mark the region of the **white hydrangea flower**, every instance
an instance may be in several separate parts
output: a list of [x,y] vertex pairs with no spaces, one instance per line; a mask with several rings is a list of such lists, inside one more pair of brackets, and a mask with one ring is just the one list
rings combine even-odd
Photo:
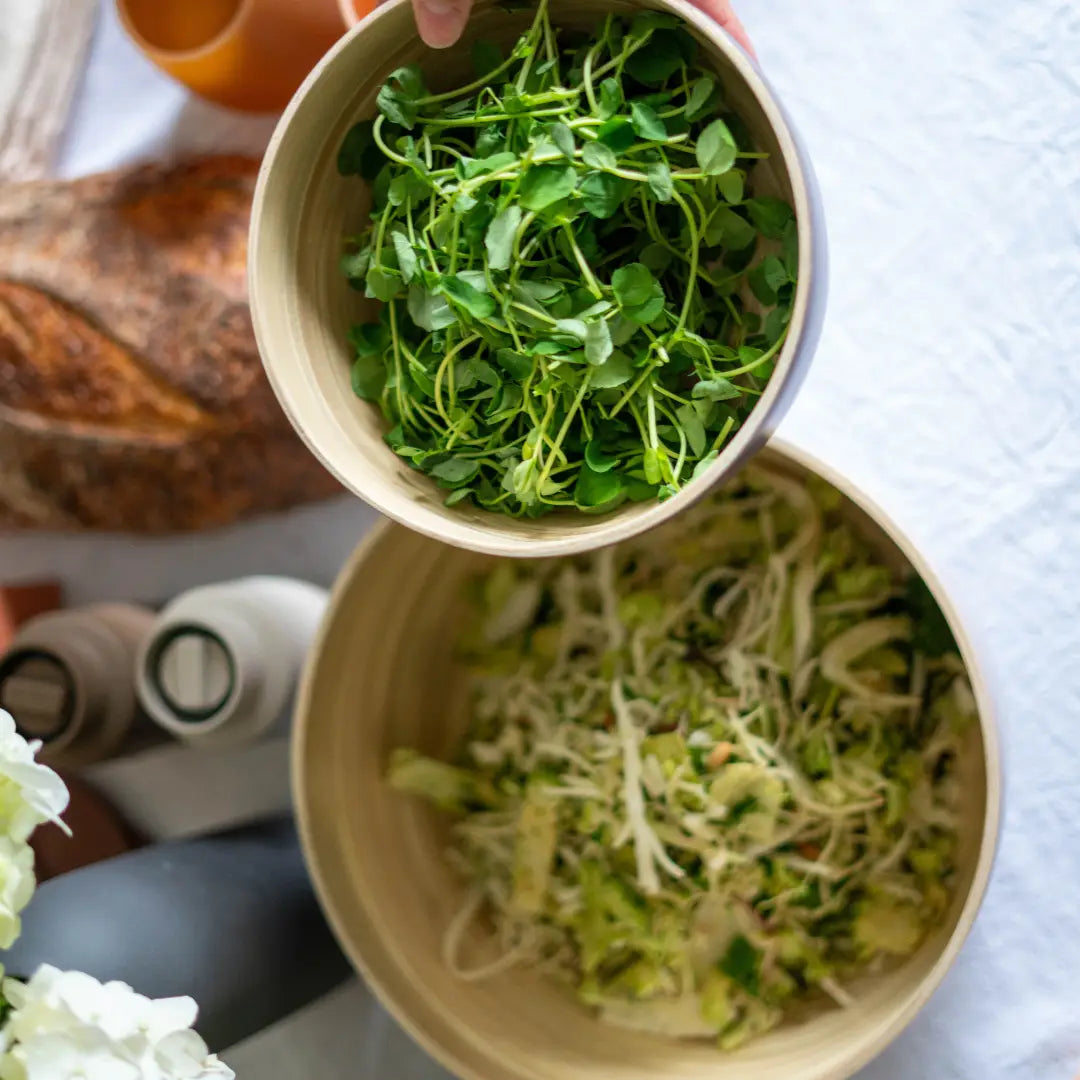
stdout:
[[39,741],[29,742],[18,734],[14,720],[8,712],[0,708],[0,835],[6,835],[16,842],[26,841],[38,825],[50,821],[69,832],[59,817],[68,806],[69,794],[62,780],[52,769],[35,761],[34,757],[41,745]]
[[234,1080],[234,1072],[208,1051],[205,1042],[191,1027],[197,1016],[196,1003],[185,997],[152,1001],[119,982],[102,983],[79,972],[65,972],[44,964],[26,984],[7,978],[2,991],[13,1008],[0,1034],[0,1080]]
[[16,842],[8,837],[0,836],[0,949],[9,949],[21,933],[21,922],[19,914],[30,901],[36,887],[33,850],[24,842]]

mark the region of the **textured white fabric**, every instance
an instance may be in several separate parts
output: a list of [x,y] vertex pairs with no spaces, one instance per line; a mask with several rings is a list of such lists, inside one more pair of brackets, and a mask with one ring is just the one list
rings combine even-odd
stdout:
[[[838,467],[886,508],[926,553],[976,635],[997,684],[1007,764],[1006,823],[997,868],[981,917],[953,972],[923,1014],[860,1080],[1072,1080],[1080,1071],[1080,777],[1080,28],[1080,4],[1062,0],[736,0],[765,67],[807,140],[824,191],[832,248],[832,289],[825,335],[804,391],[780,433]],[[327,582],[372,516],[355,502],[346,501],[200,539],[168,541],[0,539],[0,570],[7,576],[62,569],[76,598],[167,595],[183,586],[240,572],[287,572]],[[264,139],[268,128],[191,103],[136,56],[109,18],[102,28],[65,159],[65,173],[75,174],[167,148]],[[445,1075],[415,1050],[357,985],[228,1056],[239,1075],[283,1080],[320,1076],[356,1080],[434,1080]]]

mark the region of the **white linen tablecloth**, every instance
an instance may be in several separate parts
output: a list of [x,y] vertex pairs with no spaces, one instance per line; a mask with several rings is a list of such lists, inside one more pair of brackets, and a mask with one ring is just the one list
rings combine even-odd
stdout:
[[[816,0],[737,0],[767,72],[806,138],[824,191],[832,252],[832,289],[826,330],[811,375],[781,434],[839,468],[883,506],[928,556],[980,643],[998,691],[1007,771],[1007,816],[996,872],[980,919],[952,974],[910,1030],[860,1076],[865,1080],[1071,1080],[1080,1072],[1080,792],[1080,114],[1080,5],[1073,0]],[[247,572],[290,573],[327,583],[375,514],[346,499],[204,537],[161,541],[79,538],[0,538],[0,571],[7,580],[58,572],[76,601],[105,597],[162,598],[193,584]],[[106,11],[63,157],[62,173],[73,176],[144,156],[218,147],[259,149],[272,124],[228,114],[192,100],[139,58]],[[226,1056],[241,1075],[270,1080],[433,1080],[444,1077],[355,983]]]

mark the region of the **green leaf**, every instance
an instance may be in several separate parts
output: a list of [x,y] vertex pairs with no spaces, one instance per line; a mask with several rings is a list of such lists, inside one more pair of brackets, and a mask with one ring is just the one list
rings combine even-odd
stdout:
[[372,253],[370,247],[366,247],[358,252],[350,252],[343,255],[339,263],[342,273],[351,280],[364,280],[371,261]]
[[617,269],[612,275],[611,286],[616,299],[620,306],[625,309],[640,306],[649,300],[656,280],[650,270],[643,263],[631,263]]
[[747,280],[754,295],[760,303],[767,306],[777,304],[777,286],[773,284],[779,274],[782,285],[787,279],[787,274],[781,261],[774,256],[769,256],[750,270],[747,276]]
[[398,266],[404,281],[407,285],[415,275],[418,264],[418,258],[407,237],[401,229],[396,229],[391,232],[391,238],[398,261]]
[[457,323],[459,319],[443,295],[434,292],[414,281],[410,286],[407,299],[408,312],[413,322],[419,327],[430,332],[439,331]]
[[624,152],[636,142],[636,136],[633,126],[630,121],[621,116],[614,116],[601,125],[596,132],[598,141],[608,146],[618,154]]
[[632,378],[634,369],[630,358],[622,350],[615,349],[601,365],[592,369],[592,375],[590,381],[590,387],[597,389],[610,389],[624,384]]
[[495,355],[496,363],[514,379],[520,381],[527,379],[533,372],[535,361],[529,356],[519,353],[514,350],[504,348],[497,351]]
[[491,42],[480,40],[475,43],[472,48],[472,60],[474,68],[478,77],[482,78],[498,67],[503,61],[502,53],[498,46]]
[[592,439],[585,445],[584,458],[587,465],[596,473],[604,473],[609,471],[617,464],[618,458],[604,451],[601,445],[596,439]]
[[648,86],[660,86],[679,70],[686,63],[685,46],[679,37],[682,31],[673,29],[662,29],[654,32],[646,44],[630,55],[625,64],[625,70],[635,79]]
[[697,142],[695,151],[698,163],[702,171],[709,175],[718,175],[730,170],[736,160],[737,150],[734,138],[725,122],[717,118],[703,131]]
[[794,212],[788,203],[778,198],[770,197],[756,197],[746,201],[745,206],[755,227],[769,239],[782,239],[786,227],[794,218]]
[[390,329],[381,322],[354,325],[350,328],[348,339],[357,357],[381,356],[390,344]]
[[747,992],[755,997],[759,995],[760,983],[759,973],[761,954],[743,934],[737,934],[731,941],[725,954],[718,964],[720,971]]
[[676,416],[682,430],[686,437],[689,448],[694,457],[700,458],[704,454],[707,447],[707,437],[704,425],[697,411],[693,406],[683,405],[676,410]]
[[376,103],[380,111],[392,122],[408,130],[412,129],[415,125],[418,113],[415,101],[426,93],[419,67],[414,64],[396,69],[379,90]]
[[520,205],[525,209],[537,212],[568,196],[573,192],[576,185],[577,174],[573,166],[553,165],[532,166],[525,174],[520,184],[518,196]]
[[753,225],[733,210],[725,206],[718,209],[713,215],[706,230],[705,239],[709,246],[721,245],[732,251],[742,251],[756,242],[758,234]]
[[338,171],[343,176],[360,175],[369,181],[373,179],[385,161],[385,157],[375,141],[373,133],[374,121],[365,120],[357,123],[348,131],[340,147],[337,160]]
[[507,270],[510,266],[515,238],[523,215],[521,207],[511,203],[498,212],[488,227],[485,237],[485,248],[487,253],[489,266],[496,270]]
[[380,357],[372,355],[358,357],[354,362],[351,369],[351,385],[354,393],[360,398],[370,401],[378,401],[384,388],[386,373],[385,367]]
[[365,279],[367,296],[384,302],[388,302],[396,297],[401,289],[402,277],[395,271],[378,266],[374,266],[369,269]]
[[744,197],[745,175],[741,169],[731,169],[717,177],[717,187],[724,199],[730,203],[740,203]]
[[616,114],[623,104],[624,98],[621,82],[614,77],[608,77],[603,80],[600,86],[599,103],[599,115],[602,120],[606,120]]
[[516,163],[519,159],[517,154],[509,151],[503,151],[488,156],[467,161],[462,167],[462,174],[465,179],[471,179],[479,176],[498,171]]
[[598,142],[590,142],[584,148],[582,157],[585,164],[591,168],[599,170],[614,170],[619,166],[615,152],[608,145]]
[[631,106],[631,123],[634,130],[641,138],[648,141],[663,142],[668,139],[668,132],[662,120],[652,108],[642,102],[634,102]]
[[606,321],[600,320],[586,324],[586,333],[584,339],[586,361],[591,365],[597,366],[603,364],[613,352],[613,345],[609,327]]
[[599,219],[607,219],[612,217],[622,204],[630,188],[629,182],[612,173],[594,172],[587,175],[582,181],[579,189],[585,209],[592,216]]
[[670,202],[673,196],[674,188],[670,169],[665,162],[654,162],[647,167],[647,174],[649,187],[657,199],[662,202]]
[[474,355],[463,360],[459,360],[454,366],[455,387],[460,390],[470,389],[478,383],[493,387],[501,386],[502,379],[492,366]]
[[433,467],[429,472],[432,476],[455,487],[469,482],[479,471],[479,464],[474,460],[457,457],[453,457]]
[[692,397],[696,399],[704,398],[714,401],[726,400],[741,397],[743,392],[730,381],[719,376],[714,377],[697,382],[692,388]]
[[550,125],[548,129],[548,134],[554,144],[563,155],[572,162],[575,158],[576,144],[572,129],[566,124],[562,122],[557,122]]
[[786,268],[782,261],[775,255],[767,255],[761,264],[762,276],[769,287],[775,292],[788,283],[790,279]]
[[471,487],[466,486],[452,490],[445,500],[444,506],[451,507],[469,498],[474,492]]
[[661,243],[652,243],[643,248],[640,254],[640,260],[645,265],[655,274],[663,273],[671,264],[674,256],[670,250]]
[[691,88],[684,111],[687,120],[693,123],[708,108],[716,87],[716,81],[710,76],[706,75],[695,82]]
[[905,599],[913,621],[912,646],[933,659],[958,650],[950,626],[928,586],[919,575],[912,575],[907,582]]
[[574,492],[574,500],[580,507],[595,508],[611,503],[621,495],[623,487],[622,477],[613,471],[597,472],[588,465],[584,464],[579,474]]
[[713,465],[719,456],[717,452],[713,451],[700,460],[693,469],[691,476],[692,480],[699,478],[702,475]]
[[453,303],[463,308],[471,315],[479,319],[486,319],[495,313],[497,306],[493,297],[479,290],[458,275],[445,275],[440,280],[440,287]]

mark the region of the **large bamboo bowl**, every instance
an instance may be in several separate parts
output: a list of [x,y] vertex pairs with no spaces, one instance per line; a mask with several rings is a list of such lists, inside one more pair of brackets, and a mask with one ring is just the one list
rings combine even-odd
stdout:
[[833,1008],[777,1029],[734,1054],[724,1054],[708,1043],[679,1042],[605,1026],[561,988],[519,968],[482,983],[457,981],[440,959],[440,936],[462,900],[462,887],[445,864],[446,824],[426,803],[391,791],[383,776],[390,751],[403,746],[442,756],[455,748],[465,724],[463,681],[450,654],[461,623],[463,578],[490,560],[476,554],[449,549],[391,523],[381,526],[360,546],[338,580],[325,622],[306,671],[298,706],[293,781],[303,843],[322,903],[343,948],[401,1023],[449,1069],[470,1080],[841,1080],[866,1063],[908,1024],[941,981],[971,928],[988,881],[998,833],[1001,797],[999,754],[991,697],[969,637],[940,586],[911,545],[879,509],[831,472],[794,450],[769,447],[761,457],[798,478],[818,472],[844,492],[852,520],[888,562],[911,565],[926,580],[951,624],[971,678],[980,718],[962,763],[967,798],[958,856],[960,870],[953,904],[938,928],[901,967],[853,986],[859,1002],[848,1010]]
[[819,198],[810,167],[777,100],[752,62],[713,21],[683,0],[552,0],[552,15],[560,25],[589,29],[609,10],[662,9],[681,15],[718,71],[732,106],[747,122],[757,145],[771,155],[753,171],[757,193],[784,196],[796,209],[800,247],[799,282],[790,330],[770,382],[754,412],[707,473],[665,503],[630,504],[601,517],[569,512],[523,521],[477,508],[443,506],[446,494],[428,477],[412,469],[382,442],[386,424],[375,406],[357,399],[350,387],[351,352],[345,339],[349,323],[371,316],[371,304],[350,288],[337,267],[341,238],[364,222],[368,204],[356,177],[341,178],[335,166],[342,137],[357,120],[374,115],[376,93],[388,73],[399,65],[418,61],[435,88],[458,86],[471,77],[470,46],[478,37],[512,43],[532,16],[526,11],[508,15],[491,0],[477,0],[464,42],[450,51],[434,52],[419,41],[408,0],[393,0],[366,17],[331,50],[300,89],[280,121],[264,160],[255,195],[249,258],[250,299],[256,335],[267,374],[287,415],[315,454],[343,484],[387,515],[415,530],[453,545],[493,554],[527,557],[569,553],[603,546],[657,525],[706,493],[765,442],[796,393],[819,336],[825,302],[825,237]]

